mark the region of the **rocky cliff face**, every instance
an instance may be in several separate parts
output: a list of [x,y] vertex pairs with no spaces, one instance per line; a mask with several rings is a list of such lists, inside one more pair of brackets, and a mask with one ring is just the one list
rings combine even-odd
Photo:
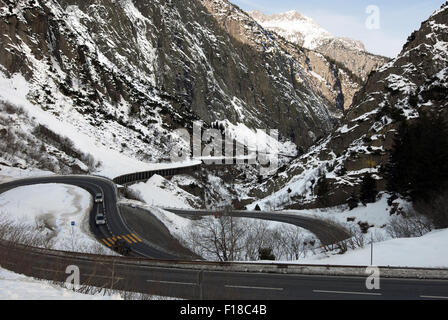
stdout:
[[[327,68],[322,67],[322,57],[315,58],[318,53],[335,66],[332,68],[338,70],[334,76],[334,80],[330,82],[333,88],[333,97],[335,91],[340,88],[342,89],[339,99],[343,98],[344,100],[342,104],[344,109],[348,109],[352,103],[354,94],[362,87],[370,73],[377,70],[391,59],[371,54],[366,51],[363,43],[359,41],[347,38],[337,37],[321,27],[314,21],[296,11],[291,11],[280,14],[266,15],[259,11],[252,11],[249,14],[266,29],[273,31],[278,34],[286,40],[301,47],[308,49],[307,56],[309,60],[309,64],[313,69],[313,71],[325,77],[328,72]],[[326,93],[327,98],[332,96]],[[341,105],[341,100],[337,101]]]
[[378,181],[379,190],[385,190],[385,185],[380,168],[388,161],[394,138],[401,121],[412,121],[419,116],[418,110],[427,109],[447,115],[448,95],[448,3],[446,3],[427,20],[422,23],[421,28],[410,36],[402,51],[397,58],[387,64],[371,75],[363,89],[356,94],[353,104],[342,121],[341,125],[329,137],[316,144],[313,150],[286,168],[284,173],[273,179],[264,186],[267,190],[278,190],[278,192],[266,200],[281,201],[283,205],[293,207],[320,206],[316,201],[315,188],[320,177],[326,176],[331,182],[329,205],[344,204],[354,191],[359,192],[360,178],[366,173],[371,173]]
[[329,133],[339,115],[336,105],[315,87],[313,74],[291,55],[281,44],[278,38],[265,30],[243,12],[224,0],[148,1],[110,0],[80,1],[75,0],[27,1],[1,1],[0,16],[0,60],[1,72],[7,79],[19,74],[25,78],[30,90],[26,96],[35,106],[55,115],[58,119],[74,124],[104,144],[110,143],[110,139],[98,137],[95,132],[100,131],[106,136],[115,135],[114,149],[125,151],[139,158],[156,159],[162,157],[167,144],[159,137],[167,135],[170,130],[180,127],[190,127],[193,120],[201,120],[209,124],[217,120],[227,120],[234,124],[241,123],[252,128],[277,128],[284,137],[303,147],[309,147],[316,138]]

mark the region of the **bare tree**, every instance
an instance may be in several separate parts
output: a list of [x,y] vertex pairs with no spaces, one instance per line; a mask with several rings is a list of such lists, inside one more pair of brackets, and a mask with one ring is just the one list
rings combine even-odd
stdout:
[[280,242],[283,245],[287,260],[298,260],[302,257],[306,257],[308,250],[306,243],[306,239],[302,229],[295,226],[285,225],[279,228]]
[[205,218],[192,222],[192,228],[188,235],[188,242],[194,251],[205,258],[216,259],[220,261],[234,261],[239,260],[242,254],[244,246],[244,237],[246,232],[246,228],[244,224],[240,219],[236,219],[231,216],[224,216],[217,218]]
[[269,240],[268,237],[270,233],[268,223],[264,221],[260,220],[256,220],[253,224],[247,224],[247,232],[245,242],[245,260],[256,261],[259,257],[259,252],[260,248],[268,247]]

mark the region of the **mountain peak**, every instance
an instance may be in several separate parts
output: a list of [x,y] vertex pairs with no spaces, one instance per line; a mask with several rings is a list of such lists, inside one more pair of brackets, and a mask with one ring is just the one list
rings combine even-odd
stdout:
[[333,35],[328,31],[322,27],[312,19],[303,15],[299,12],[295,10],[291,10],[286,12],[277,14],[267,15],[259,11],[252,11],[248,14],[264,27],[277,33],[289,41],[295,43],[308,49],[314,50],[327,43],[334,40],[338,41],[345,47],[350,50],[365,51],[364,45],[359,41],[344,38],[340,38]]
[[281,13],[273,16],[283,17],[284,18],[292,21],[297,20],[307,20],[311,19],[303,15],[299,12],[295,10],[291,10],[284,13]]

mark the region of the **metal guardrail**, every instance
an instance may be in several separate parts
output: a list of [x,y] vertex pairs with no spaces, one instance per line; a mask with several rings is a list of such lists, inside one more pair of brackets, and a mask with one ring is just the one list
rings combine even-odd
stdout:
[[164,169],[152,170],[134,173],[122,175],[113,179],[113,183],[114,182],[119,185],[127,185],[139,182],[147,181],[148,180],[155,175],[159,175],[163,177],[168,177],[180,174],[191,173],[189,172],[198,170],[201,166],[201,164],[197,164],[195,165],[168,169]]
[[[1,256],[0,265],[7,264],[10,266],[19,265],[23,256],[31,253],[39,255],[42,259],[57,260],[65,260],[73,262],[88,263],[95,264],[99,263],[138,267],[158,267],[166,269],[200,270],[230,272],[270,273],[277,274],[315,275],[330,276],[344,276],[365,277],[367,266],[308,265],[273,263],[218,262],[205,261],[159,260],[99,255],[60,251],[33,247],[12,243],[4,240],[0,240],[0,258]],[[390,267],[379,267],[381,272],[382,277],[395,278],[426,279],[444,279],[448,280],[448,269],[426,268]],[[8,250],[11,250],[23,253],[18,255],[8,255]],[[27,274],[31,276],[39,277],[39,273]],[[11,271],[21,272],[21,270],[15,270],[8,267]]]

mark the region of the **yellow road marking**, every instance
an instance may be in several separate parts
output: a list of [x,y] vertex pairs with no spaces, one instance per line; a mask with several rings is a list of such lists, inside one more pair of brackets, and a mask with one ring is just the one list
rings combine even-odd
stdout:
[[134,243],[137,243],[138,241],[132,237],[133,236],[129,234],[129,235],[126,236],[130,239],[132,239],[130,240]]
[[139,242],[143,242],[142,241],[136,234],[132,233],[131,235]]
[[123,236],[123,240],[124,239],[130,244],[132,244],[132,242],[125,236]]
[[109,247],[111,247],[111,244],[106,240],[108,239],[102,239],[103,242]]

